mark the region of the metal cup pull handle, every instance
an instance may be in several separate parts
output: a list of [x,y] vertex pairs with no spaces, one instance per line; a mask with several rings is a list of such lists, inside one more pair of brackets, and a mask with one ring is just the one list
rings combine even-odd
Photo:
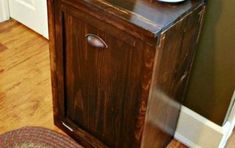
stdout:
[[98,36],[94,34],[86,34],[85,36],[89,45],[90,45],[97,48],[108,48],[108,46],[103,39]]

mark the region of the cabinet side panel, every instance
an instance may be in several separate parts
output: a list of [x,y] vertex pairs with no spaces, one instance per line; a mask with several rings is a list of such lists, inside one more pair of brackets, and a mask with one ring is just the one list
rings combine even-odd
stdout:
[[201,12],[203,6],[201,6],[189,13],[179,21],[161,35],[160,45],[157,48],[156,62],[155,67],[151,91],[148,106],[146,118],[146,122],[143,139],[142,147],[146,148],[151,147],[165,147],[170,142],[175,131],[178,119],[181,103],[183,99],[188,80],[193,59],[195,52],[199,30],[200,30]]

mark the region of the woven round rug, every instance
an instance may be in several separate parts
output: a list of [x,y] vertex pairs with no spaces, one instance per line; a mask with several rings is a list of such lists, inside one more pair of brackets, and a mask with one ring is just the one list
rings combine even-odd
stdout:
[[40,127],[26,127],[11,131],[10,131],[1,135],[0,136],[0,148],[82,148],[82,146],[76,143],[74,140],[67,136],[58,133],[49,129],[44,128]]

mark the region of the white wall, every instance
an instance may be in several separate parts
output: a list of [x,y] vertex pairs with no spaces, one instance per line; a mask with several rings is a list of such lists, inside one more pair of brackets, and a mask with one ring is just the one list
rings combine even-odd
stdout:
[[0,0],[0,22],[2,22],[8,20],[10,18],[9,11],[8,0]]

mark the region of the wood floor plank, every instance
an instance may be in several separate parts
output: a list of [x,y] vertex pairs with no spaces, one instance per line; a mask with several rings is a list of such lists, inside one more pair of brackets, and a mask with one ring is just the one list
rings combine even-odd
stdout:
[[40,126],[45,127],[59,131],[53,124],[52,109],[52,103],[51,88],[50,77],[49,56],[48,41],[42,37],[38,35],[29,29],[13,20],[11,20],[0,24],[0,133],[19,128],[25,126]]

